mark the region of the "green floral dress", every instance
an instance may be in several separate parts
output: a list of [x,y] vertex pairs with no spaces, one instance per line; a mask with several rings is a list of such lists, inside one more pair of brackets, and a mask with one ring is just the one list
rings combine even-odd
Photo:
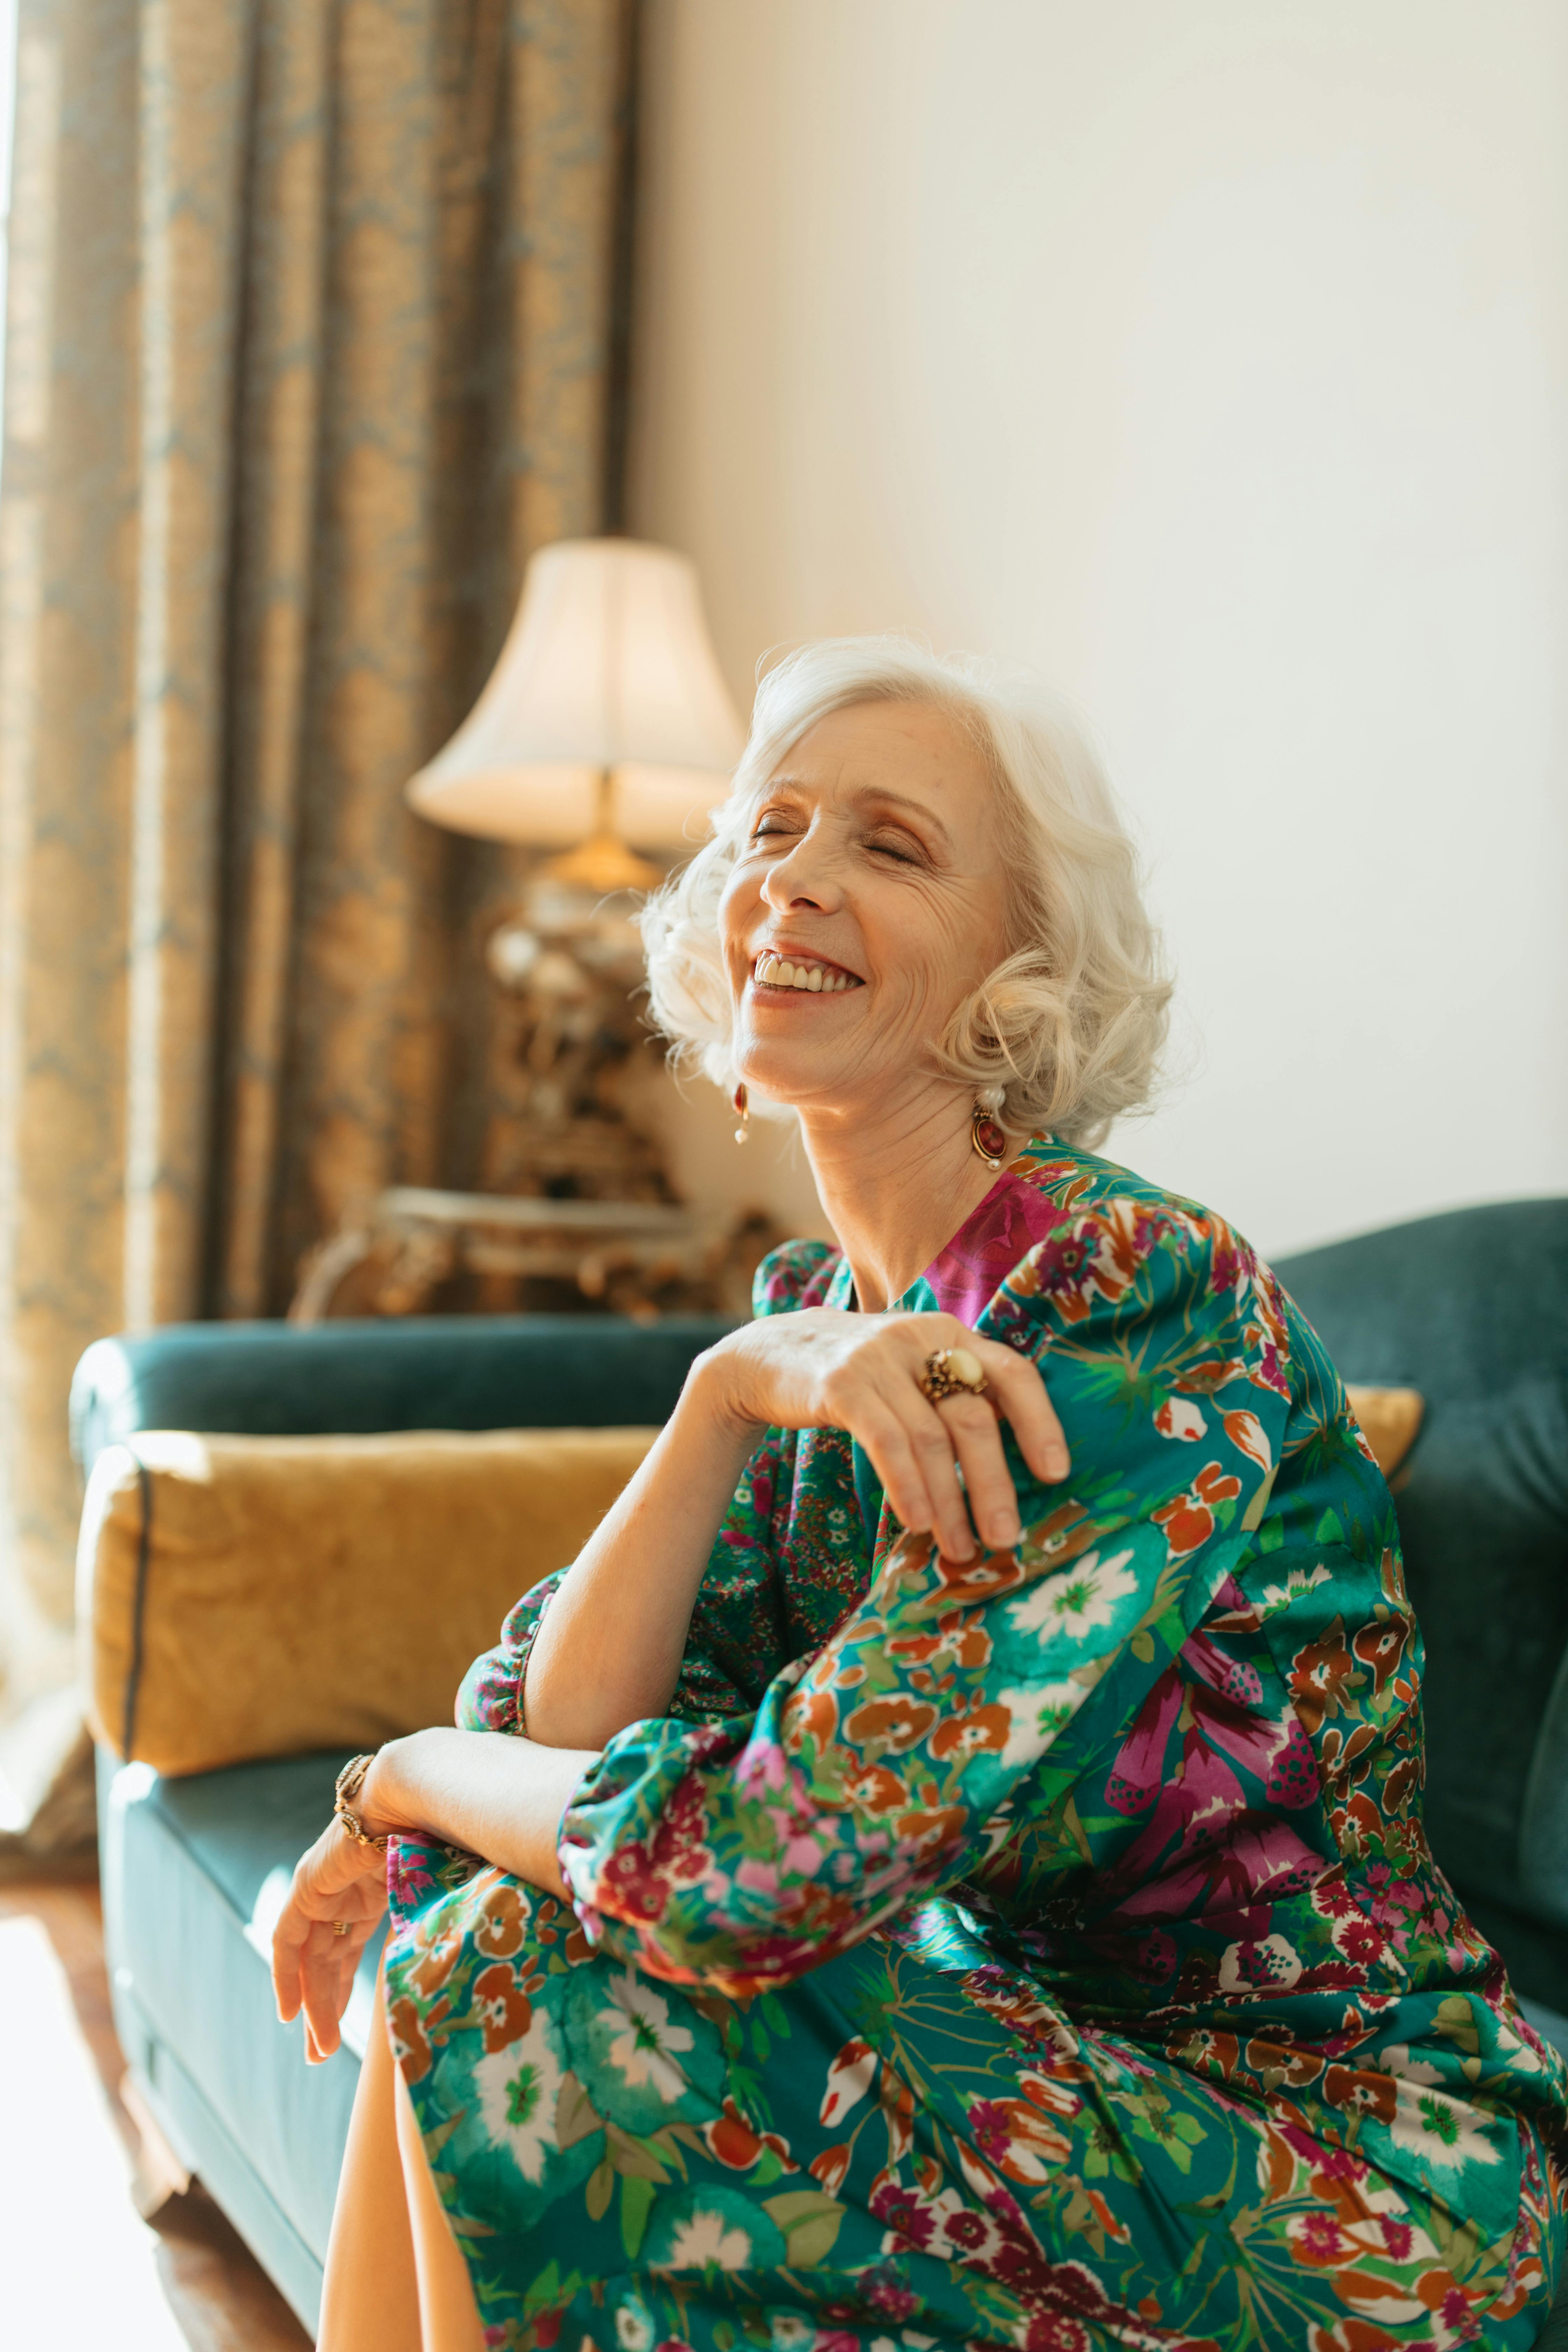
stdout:
[[[1566,2080],[1429,1856],[1422,1828],[1421,1643],[1405,1592],[1392,1503],[1321,1344],[1268,1271],[1223,1221],[1089,1154],[1033,1143],[900,1305],[947,1310],[1041,1362],[1073,1454],[1067,1483],[1041,1488],[1012,1454],[1026,1535],[1016,1549],[952,1563],[892,1519],[866,1458],[838,1432],[772,1433],[750,1464],[714,1547],[670,1715],[618,1734],[574,1792],[560,1844],[573,1906],[440,1848],[395,1848],[387,1990],[394,2042],[493,2346],[822,2352],[1008,2345],[1037,2352],[1167,2347],[1340,2352],[1534,2342],[1562,2261]],[[554,1580],[529,1594],[464,1684],[458,1720],[477,1729],[520,1730],[523,1668]],[[853,1303],[838,1253],[805,1243],[775,1254],[759,1275],[758,1312]]]

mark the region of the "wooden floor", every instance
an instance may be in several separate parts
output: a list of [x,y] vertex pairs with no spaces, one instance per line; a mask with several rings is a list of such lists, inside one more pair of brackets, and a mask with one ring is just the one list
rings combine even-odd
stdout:
[[9,1880],[0,1885],[0,2338],[11,2352],[307,2352],[311,2340],[218,2208],[198,2185],[165,2204],[149,2226],[137,2214],[130,2189],[137,2136],[116,2094],[124,2065],[111,2023],[98,1890],[91,1882]]

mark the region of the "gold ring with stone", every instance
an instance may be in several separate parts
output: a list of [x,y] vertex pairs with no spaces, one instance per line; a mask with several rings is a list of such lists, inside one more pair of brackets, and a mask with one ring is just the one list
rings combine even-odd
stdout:
[[990,1384],[978,1357],[965,1348],[941,1349],[928,1357],[918,1384],[933,1405],[956,1393],[984,1398],[988,1392]]

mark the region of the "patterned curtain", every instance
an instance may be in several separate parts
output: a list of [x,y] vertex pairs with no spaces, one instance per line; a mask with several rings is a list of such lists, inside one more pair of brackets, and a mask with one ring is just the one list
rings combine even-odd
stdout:
[[507,886],[503,854],[440,837],[405,812],[400,786],[464,715],[497,652],[530,551],[604,526],[617,404],[611,391],[632,32],[631,0],[21,0],[0,533],[0,1649],[12,1703],[67,1674],[77,1482],[66,1448],[66,1398],[74,1360],[96,1335],[195,1316],[276,1314],[287,1302],[299,1257],[351,1202],[390,1181],[471,1183],[479,1133],[485,987],[472,940],[479,910]]

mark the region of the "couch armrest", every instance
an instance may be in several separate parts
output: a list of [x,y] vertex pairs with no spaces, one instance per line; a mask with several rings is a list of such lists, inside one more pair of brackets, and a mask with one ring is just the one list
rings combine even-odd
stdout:
[[262,1756],[338,1747],[365,1748],[430,1723],[449,1722],[460,1677],[524,1590],[573,1559],[654,1441],[652,1427],[327,1437],[236,1437],[154,1431],[100,1452],[89,1484],[79,1550],[79,1611],[94,1731],[115,1752],[174,1774],[202,1771]]
[[186,1430],[271,1434],[574,1427],[662,1423],[672,1412],[691,1360],[733,1326],[716,1317],[670,1317],[645,1326],[624,1317],[484,1316],[331,1321],[308,1328],[264,1321],[181,1325],[97,1341],[81,1357],[71,1388],[72,1449],[87,1475],[103,1446],[146,1430]]

